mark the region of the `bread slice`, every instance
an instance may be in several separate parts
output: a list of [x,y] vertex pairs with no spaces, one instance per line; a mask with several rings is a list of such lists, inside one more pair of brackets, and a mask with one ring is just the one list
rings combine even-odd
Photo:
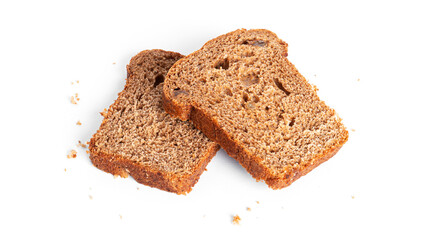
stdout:
[[161,102],[161,95],[164,78],[171,66],[183,56],[177,53],[160,50],[148,50],[140,53],[132,58],[127,68],[128,76],[124,90],[118,94],[117,100],[112,104],[104,115],[104,119],[99,129],[91,139],[89,147],[91,162],[100,169],[111,174],[126,177],[130,174],[137,182],[171,192],[179,194],[190,192],[211,159],[219,149],[218,145],[211,141],[189,123],[170,117],[163,109]]
[[220,144],[230,156],[238,160],[255,179],[265,181],[272,189],[279,189],[287,186],[333,156],[348,139],[348,133],[335,111],[327,106],[316,94],[316,89],[310,85],[286,57],[287,45],[273,33],[267,30],[248,30],[242,29],[218,37],[206,43],[201,49],[178,61],[170,70],[165,80],[163,104],[167,112],[184,120],[190,120],[212,140]]

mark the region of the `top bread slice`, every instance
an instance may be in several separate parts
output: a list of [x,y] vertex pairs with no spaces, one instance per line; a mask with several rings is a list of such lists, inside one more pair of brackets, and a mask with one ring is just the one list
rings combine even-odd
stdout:
[[219,149],[218,145],[211,141],[191,124],[171,117],[163,109],[161,102],[161,95],[164,78],[172,65],[183,56],[177,53],[160,50],[148,50],[140,53],[132,58],[127,68],[128,76],[124,90],[118,94],[117,100],[109,107],[108,112],[104,113],[104,119],[99,129],[91,139],[89,147],[91,160],[95,166],[114,175],[125,177],[129,174],[140,183],[167,191],[179,194],[190,192],[211,159]]
[[316,89],[310,85],[287,58],[287,45],[273,33],[267,30],[249,30],[241,29],[218,37],[208,42],[199,50],[178,61],[170,70],[166,77],[163,92],[163,104],[166,111],[183,120],[190,120],[212,140],[220,144],[230,156],[238,160],[255,179],[265,181],[270,188],[277,189],[285,187],[334,155],[348,139],[348,133],[335,111],[327,106],[316,94]]

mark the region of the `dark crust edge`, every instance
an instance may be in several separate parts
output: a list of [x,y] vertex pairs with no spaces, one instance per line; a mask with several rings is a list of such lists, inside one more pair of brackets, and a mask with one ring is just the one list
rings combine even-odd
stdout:
[[118,155],[110,154],[98,151],[92,140],[91,141],[89,147],[90,151],[90,155],[89,157],[94,166],[103,171],[109,173],[126,178],[130,175],[139,183],[166,191],[178,194],[185,194],[191,192],[192,188],[198,181],[203,171],[205,171],[208,164],[220,148],[218,144],[212,144],[208,149],[197,166],[196,166],[191,174],[182,175],[178,176],[178,175],[156,170],[152,168]]
[[[219,124],[200,108],[187,103],[180,102],[170,96],[170,95],[165,83],[162,95],[164,110],[173,116],[185,121],[190,120],[196,128],[200,129],[208,138],[217,143],[227,152],[229,156],[235,159],[258,181],[264,181],[271,189],[280,189],[288,186],[292,183],[335,155],[348,139],[348,131],[345,129],[344,136],[339,143],[320,154],[312,158],[309,164],[302,166],[287,168],[287,174],[282,177],[278,177],[268,168],[261,163],[261,159],[253,155],[248,152],[219,126]],[[179,65],[185,59],[190,57],[203,49],[207,44],[216,40],[216,38],[204,44],[202,48],[184,58],[177,61],[172,67],[173,68]],[[246,29],[241,29],[219,36],[218,38],[229,35],[241,30],[246,31]],[[287,44],[281,40],[285,49],[283,56],[287,57]],[[299,72],[292,63],[293,70]],[[165,82],[169,79],[167,75]],[[309,84],[307,79],[305,83]],[[264,30],[269,32],[269,30]]]
[[[89,157],[93,165],[102,171],[126,178],[129,174],[139,183],[166,191],[181,194],[189,193],[197,182],[208,164],[220,148],[219,144],[211,143],[208,149],[201,159],[200,163],[196,166],[191,174],[181,175],[180,176],[162,171],[159,171],[129,159],[127,159],[119,155],[106,153],[96,147],[94,137],[92,137],[89,144]],[[158,49],[154,49],[152,50],[145,50],[132,57],[131,62],[142,54],[168,54],[174,57],[185,57],[179,53]],[[100,129],[104,124],[105,119],[112,113],[112,106],[116,104],[116,100],[108,109],[106,116],[101,124]],[[132,75],[129,65],[127,65],[127,77],[131,79]],[[127,83],[124,88],[119,94],[127,90]],[[99,132],[97,131],[94,136]]]

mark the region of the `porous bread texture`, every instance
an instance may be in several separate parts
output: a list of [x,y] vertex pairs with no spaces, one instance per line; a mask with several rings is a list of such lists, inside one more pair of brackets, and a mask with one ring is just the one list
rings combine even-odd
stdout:
[[90,153],[90,158],[95,166],[107,172],[125,177],[129,174],[137,181],[145,185],[180,194],[190,192],[211,159],[219,148],[217,144],[211,141],[189,123],[171,117],[163,109],[161,102],[161,95],[164,77],[171,66],[183,56],[177,53],[160,50],[146,50],[132,58],[127,68],[128,76],[124,90],[118,94],[118,98],[109,108],[99,129],[92,138],[89,145]]
[[335,111],[327,106],[317,95],[315,90],[286,57],[287,45],[273,33],[267,30],[248,30],[242,29],[218,37],[206,43],[201,49],[178,61],[170,70],[165,79],[163,104],[167,112],[183,120],[190,120],[212,140],[220,144],[230,156],[238,160],[255,179],[265,181],[270,188],[277,189],[285,187],[334,155],[348,139],[348,133]]

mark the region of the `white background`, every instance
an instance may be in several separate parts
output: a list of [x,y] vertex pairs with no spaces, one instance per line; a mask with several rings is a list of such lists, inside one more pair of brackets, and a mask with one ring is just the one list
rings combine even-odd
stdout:
[[[159,239],[163,238],[184,239],[379,239],[427,239],[427,190],[426,121],[427,57],[426,5],[421,1],[293,1],[230,1],[146,1],[99,1],[1,1],[0,6],[0,210],[0,239]],[[76,146],[78,139],[86,143],[99,126],[102,119],[99,112],[110,105],[124,86],[126,75],[125,67],[132,56],[143,50],[158,48],[188,54],[198,49],[209,39],[239,28],[267,28],[289,44],[289,58],[309,81],[320,89],[319,96],[338,112],[350,132],[349,140],[337,155],[287,188],[275,191],[256,181],[234,160],[221,150],[212,161],[191,194],[180,196],[138,184],[132,179],[116,179],[92,166],[85,150]],[[69,98],[77,92],[81,99],[77,105],[72,105]],[[66,159],[71,148],[79,151],[76,159]],[[242,218],[240,225],[232,225],[231,220],[236,213]],[[82,126],[75,125],[80,119]]]

